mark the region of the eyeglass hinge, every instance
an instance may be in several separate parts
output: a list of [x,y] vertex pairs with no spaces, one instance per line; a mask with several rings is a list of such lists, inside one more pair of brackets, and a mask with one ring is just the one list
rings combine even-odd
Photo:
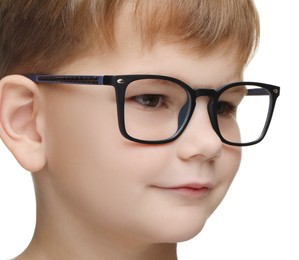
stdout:
[[125,80],[123,79],[117,79],[117,83],[120,84],[124,84],[125,82]]

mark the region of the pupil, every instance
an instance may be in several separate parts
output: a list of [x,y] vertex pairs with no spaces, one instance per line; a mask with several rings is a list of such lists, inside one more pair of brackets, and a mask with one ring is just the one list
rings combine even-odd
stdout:
[[159,96],[155,95],[145,95],[137,97],[138,101],[142,104],[149,107],[155,107],[159,104],[160,100]]

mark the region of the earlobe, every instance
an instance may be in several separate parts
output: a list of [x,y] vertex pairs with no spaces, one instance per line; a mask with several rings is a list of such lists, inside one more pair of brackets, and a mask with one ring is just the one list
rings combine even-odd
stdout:
[[15,157],[22,167],[31,172],[36,172],[42,169],[46,163],[41,130],[42,118],[40,96],[40,91],[36,84],[25,77],[17,75],[4,77],[0,82],[0,137],[5,144]]

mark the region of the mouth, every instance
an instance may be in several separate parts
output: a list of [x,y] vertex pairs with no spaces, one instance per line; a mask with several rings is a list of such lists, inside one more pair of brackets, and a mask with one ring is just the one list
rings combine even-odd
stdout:
[[178,195],[186,197],[195,198],[201,198],[205,196],[209,193],[212,188],[213,187],[209,184],[202,184],[196,183],[192,183],[190,184],[186,184],[175,186],[168,187],[164,187],[154,186],[160,190]]

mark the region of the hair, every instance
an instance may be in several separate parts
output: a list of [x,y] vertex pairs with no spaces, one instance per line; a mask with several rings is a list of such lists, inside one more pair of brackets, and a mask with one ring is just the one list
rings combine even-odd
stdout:
[[65,65],[80,54],[85,53],[96,45],[104,50],[114,49],[116,45],[115,38],[115,23],[118,16],[125,5],[132,7],[132,21],[146,46],[153,46],[157,40],[161,40],[185,44],[188,50],[198,53],[210,52],[223,46],[228,50],[233,46],[237,47],[240,66],[245,67],[257,46],[259,38],[259,18],[253,0],[158,0],[30,0],[0,0],[0,78],[6,75],[14,73],[52,73]]

